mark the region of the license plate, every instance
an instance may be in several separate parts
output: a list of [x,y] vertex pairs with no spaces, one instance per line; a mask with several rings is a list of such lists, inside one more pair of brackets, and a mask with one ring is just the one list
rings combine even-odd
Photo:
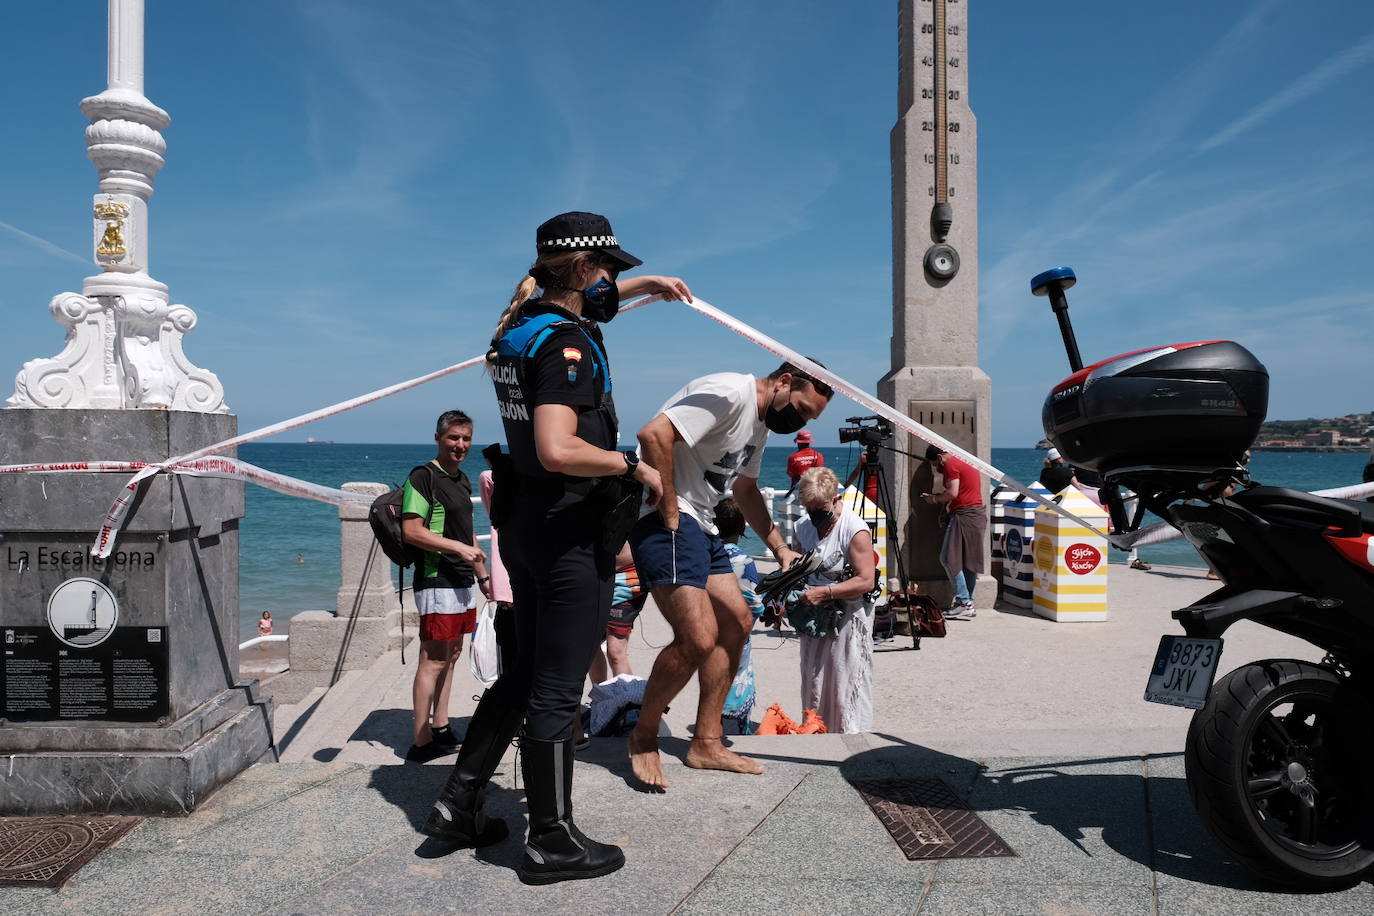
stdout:
[[1161,639],[1144,695],[1146,701],[1197,709],[1204,706],[1215,676],[1222,648],[1222,640],[1165,635]]

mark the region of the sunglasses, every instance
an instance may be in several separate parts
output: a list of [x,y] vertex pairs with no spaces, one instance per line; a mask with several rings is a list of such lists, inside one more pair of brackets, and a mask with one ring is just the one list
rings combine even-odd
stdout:
[[810,382],[815,390],[823,396],[828,398],[833,397],[834,391],[830,386],[811,375],[799,369],[794,367],[792,371],[793,376],[804,380]]

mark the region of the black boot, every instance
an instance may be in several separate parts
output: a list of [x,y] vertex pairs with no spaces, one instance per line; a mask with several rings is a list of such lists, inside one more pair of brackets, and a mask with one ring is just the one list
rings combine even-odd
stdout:
[[521,744],[522,769],[524,777],[529,815],[529,832],[525,856],[518,876],[525,884],[547,884],[568,880],[600,877],[620,869],[625,861],[622,850],[616,846],[599,843],[588,838],[573,824],[571,797],[573,769],[573,745],[569,740],[551,742],[526,739]]
[[510,834],[505,820],[487,818],[481,807],[488,782],[523,721],[524,710],[499,706],[485,697],[474,713],[453,770],[446,785],[420,830],[427,835],[463,846],[480,847],[500,842]]

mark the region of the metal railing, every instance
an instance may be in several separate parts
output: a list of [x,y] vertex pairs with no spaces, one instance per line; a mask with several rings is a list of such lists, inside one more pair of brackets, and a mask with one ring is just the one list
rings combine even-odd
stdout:
[[281,642],[289,640],[289,636],[285,634],[257,636],[239,644],[239,649],[242,650],[261,643],[270,642]]

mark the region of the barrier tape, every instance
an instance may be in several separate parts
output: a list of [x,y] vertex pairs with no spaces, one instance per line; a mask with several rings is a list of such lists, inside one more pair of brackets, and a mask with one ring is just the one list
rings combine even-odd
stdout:
[[[174,465],[188,462],[287,431],[354,409],[447,376],[486,363],[484,354],[426,374],[257,429],[165,461],[147,464],[127,482],[104,517],[95,543],[91,551],[94,556],[107,557],[112,553],[115,538],[143,481]],[[654,302],[662,301],[662,296],[655,295],[639,299],[621,306],[620,313],[629,312]]]
[[[1128,546],[1123,537],[1110,535],[953,443],[769,336],[700,299],[681,303],[804,370],[875,413],[922,440],[957,456],[989,477],[1047,508],[1093,531],[1117,546]],[[108,557],[112,551],[115,538],[143,481],[160,472],[248,443],[336,415],[484,363],[484,354],[439,370],[245,433],[184,455],[143,466],[125,485],[105,516],[92,551],[95,556]],[[650,295],[622,305],[619,312],[625,313],[665,299],[662,295]],[[318,485],[296,480],[297,485],[312,488]],[[265,475],[272,474],[262,469],[255,469]]]
[[858,403],[926,442],[957,456],[989,477],[1105,538],[1110,543],[1116,543],[1116,538],[1017,481],[998,469],[888,405],[863,391],[812,360],[787,347],[760,331],[718,309],[701,299],[684,304],[807,372]]
[[[189,460],[162,468],[166,472],[182,475],[244,480],[287,495],[311,499],[336,505],[373,500],[372,496],[324,486],[273,472],[235,458],[216,456]],[[15,465],[0,465],[0,473],[31,473],[50,474],[73,473],[110,473],[140,471],[157,465],[146,462],[91,460],[93,461],[38,463]]]

